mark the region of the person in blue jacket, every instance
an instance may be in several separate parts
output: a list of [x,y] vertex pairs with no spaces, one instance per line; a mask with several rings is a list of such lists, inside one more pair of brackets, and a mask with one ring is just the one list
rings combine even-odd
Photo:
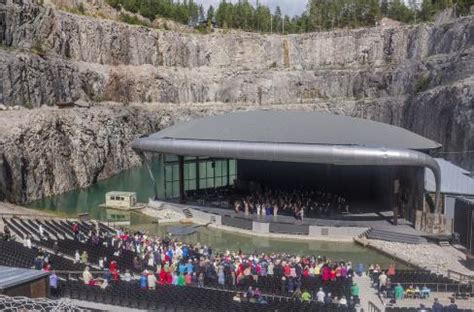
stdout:
[[147,277],[145,273],[143,273],[140,278],[139,280],[140,288],[142,289],[146,289],[148,288]]

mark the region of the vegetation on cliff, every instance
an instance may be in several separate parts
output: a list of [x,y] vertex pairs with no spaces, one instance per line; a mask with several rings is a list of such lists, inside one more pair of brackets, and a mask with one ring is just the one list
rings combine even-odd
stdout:
[[405,23],[415,23],[419,21],[430,21],[436,13],[456,5],[458,12],[462,15],[468,14],[470,6],[474,4],[474,0],[356,0],[308,0],[307,9],[301,16],[290,17],[283,14],[278,6],[273,13],[267,6],[258,3],[254,6],[247,0],[240,0],[235,3],[228,0],[222,0],[217,8],[210,6],[207,10],[201,5],[196,4],[193,0],[176,1],[172,0],[150,0],[146,1],[134,0],[106,0],[110,5],[117,9],[123,8],[128,11],[139,14],[153,21],[157,17],[168,18],[181,23],[194,26],[205,23],[214,23],[223,28],[241,29],[247,31],[283,33],[298,33],[332,29],[337,28],[353,28],[367,26],[375,26],[382,17],[390,18]]

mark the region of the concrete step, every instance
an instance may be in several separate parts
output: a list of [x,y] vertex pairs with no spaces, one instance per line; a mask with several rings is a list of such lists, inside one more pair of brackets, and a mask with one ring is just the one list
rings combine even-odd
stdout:
[[376,239],[394,242],[397,242],[413,244],[420,244],[428,242],[426,239],[420,236],[411,234],[406,234],[402,233],[376,229],[373,229],[367,232],[367,238],[372,239]]

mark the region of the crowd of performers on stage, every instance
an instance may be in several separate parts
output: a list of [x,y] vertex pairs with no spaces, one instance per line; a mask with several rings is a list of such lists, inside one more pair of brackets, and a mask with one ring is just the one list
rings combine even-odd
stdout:
[[290,191],[274,189],[268,189],[261,191],[254,192],[241,198],[234,200],[233,207],[236,213],[245,213],[246,215],[255,214],[265,216],[275,216],[279,215],[292,216],[299,220],[303,220],[304,217],[315,218],[328,216],[332,213],[349,213],[349,206],[346,199],[337,195],[311,189],[304,189],[294,189]]

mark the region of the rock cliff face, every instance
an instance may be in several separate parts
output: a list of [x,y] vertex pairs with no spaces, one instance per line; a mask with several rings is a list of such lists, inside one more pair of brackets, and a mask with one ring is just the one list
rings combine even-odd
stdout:
[[[429,24],[391,28],[375,28],[284,36],[234,32],[218,32],[208,35],[162,31],[76,15],[41,6],[30,0],[0,0],[0,102],[7,106],[17,105],[33,108],[61,103],[86,103],[93,107],[88,110],[62,110],[43,117],[44,133],[51,132],[53,119],[73,118],[78,123],[88,124],[97,109],[113,118],[117,110],[107,108],[107,103],[149,103],[134,106],[132,113],[129,106],[119,108],[133,114],[129,121],[117,124],[105,136],[118,138],[126,129],[132,129],[123,141],[126,147],[134,136],[159,129],[159,115],[165,114],[167,122],[196,115],[238,109],[315,109],[377,120],[404,127],[444,144],[443,151],[459,151],[474,150],[474,17],[453,20],[440,25]],[[15,201],[28,200],[86,185],[137,163],[136,157],[134,161],[115,161],[111,159],[133,158],[129,149],[125,148],[105,152],[101,145],[97,149],[110,164],[108,168],[102,168],[103,161],[86,161],[82,172],[72,168],[77,159],[73,156],[66,167],[53,173],[46,184],[46,173],[38,180],[24,176],[10,189],[0,187],[0,195]],[[455,153],[443,155],[470,170],[474,169],[473,153]],[[23,176],[24,168],[3,165],[4,176]],[[32,162],[48,151],[33,154],[25,146],[23,159]],[[43,144],[43,139],[25,130],[24,139]],[[3,158],[13,162],[13,150],[3,150]],[[98,131],[106,120],[97,119],[92,132]],[[26,175],[39,173],[27,170]]]
[[89,109],[71,109],[66,111],[54,109],[43,109],[33,112],[17,111],[5,112],[2,121],[13,118],[21,113],[21,121],[15,123],[15,131],[0,141],[0,198],[18,202],[59,193],[75,188],[88,185],[102,178],[107,177],[131,166],[139,164],[139,160],[130,149],[128,145],[131,140],[142,133],[158,129],[159,117],[156,112],[148,114],[144,111],[131,108],[114,107],[108,106]]

